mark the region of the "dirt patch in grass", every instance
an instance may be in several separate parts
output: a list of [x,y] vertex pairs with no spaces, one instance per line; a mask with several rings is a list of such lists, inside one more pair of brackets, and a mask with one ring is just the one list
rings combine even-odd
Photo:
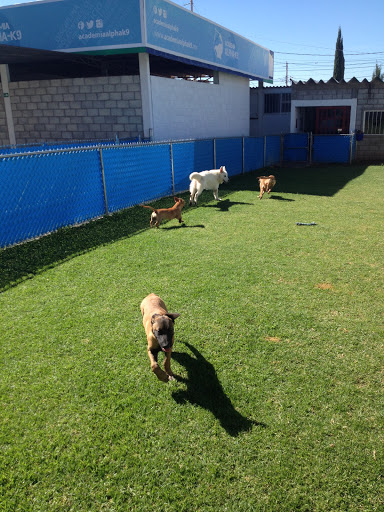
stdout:
[[325,290],[332,290],[334,289],[332,284],[328,283],[319,283],[315,285],[315,288]]

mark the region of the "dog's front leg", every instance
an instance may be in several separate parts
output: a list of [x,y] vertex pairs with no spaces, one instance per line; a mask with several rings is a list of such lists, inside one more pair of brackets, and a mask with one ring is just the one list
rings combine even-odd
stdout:
[[168,376],[169,376],[169,380],[174,380],[174,375],[171,369],[170,362],[171,364],[171,354],[172,352],[170,351],[165,353],[164,366],[165,371]]
[[218,189],[214,190],[213,191],[213,192],[215,200],[219,201],[221,200],[218,195]]
[[149,358],[150,359],[152,372],[156,375],[158,379],[164,382],[168,382],[169,378],[169,376],[160,368],[158,363],[157,361],[158,355],[158,351],[154,350],[149,347],[148,346],[147,350]]

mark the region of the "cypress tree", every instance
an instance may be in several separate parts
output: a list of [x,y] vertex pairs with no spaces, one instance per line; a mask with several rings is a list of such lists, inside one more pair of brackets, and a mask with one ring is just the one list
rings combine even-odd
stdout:
[[384,81],[384,71],[382,71],[382,66],[377,63],[376,62],[376,66],[375,70],[372,75],[372,80],[376,79],[374,78],[378,78],[383,81]]
[[344,55],[343,50],[343,39],[341,33],[341,27],[339,27],[335,53],[334,66],[333,78],[338,81],[344,79],[345,63]]

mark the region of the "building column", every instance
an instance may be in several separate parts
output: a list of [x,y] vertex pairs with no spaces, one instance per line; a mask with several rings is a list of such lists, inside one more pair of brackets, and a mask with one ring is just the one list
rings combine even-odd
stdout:
[[153,140],[154,136],[152,99],[151,86],[150,66],[148,53],[139,53],[139,63],[140,81],[142,104],[143,125],[144,137]]
[[264,116],[264,96],[265,92],[264,88],[264,84],[263,80],[259,80],[258,85],[258,119],[257,123],[258,127],[258,136],[262,136],[265,134],[264,131],[264,124],[263,120]]
[[11,104],[11,100],[9,94],[9,70],[8,65],[4,64],[0,64],[0,73],[3,95],[6,119],[8,131],[9,145],[15,145],[16,143],[15,133],[14,126],[13,117]]

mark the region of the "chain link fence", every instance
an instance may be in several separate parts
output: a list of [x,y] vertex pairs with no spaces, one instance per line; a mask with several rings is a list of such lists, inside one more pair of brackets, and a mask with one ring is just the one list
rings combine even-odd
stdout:
[[116,140],[113,144],[69,145],[53,149],[25,151],[20,152],[20,148],[7,148],[6,152],[0,151],[0,247],[4,248],[51,232],[63,227],[74,225],[132,206],[182,192],[189,188],[189,173],[225,165],[230,177],[268,166],[280,164],[284,156],[292,161],[305,155],[306,161],[333,162],[350,162],[354,144],[351,137],[330,136],[317,140],[307,134],[307,151],[303,145],[303,134],[290,134],[290,136],[272,136],[256,138],[247,137],[155,143],[124,144]]

